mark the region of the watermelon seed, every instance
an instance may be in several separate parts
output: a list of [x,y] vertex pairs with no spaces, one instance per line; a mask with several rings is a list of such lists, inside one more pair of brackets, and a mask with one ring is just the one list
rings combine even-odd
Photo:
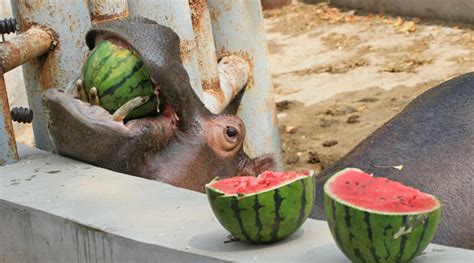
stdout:
[[350,182],[348,181],[344,182],[347,184],[350,184]]

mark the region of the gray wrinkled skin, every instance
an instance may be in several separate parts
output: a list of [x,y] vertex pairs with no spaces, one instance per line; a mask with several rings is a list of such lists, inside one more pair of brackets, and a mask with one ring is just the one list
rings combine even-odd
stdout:
[[179,52],[179,38],[172,30],[147,19],[114,20],[101,24],[92,29],[86,36],[86,44],[92,49],[97,41],[105,37],[119,39],[129,44],[131,49],[141,58],[151,77],[160,86],[160,92],[172,106],[180,120],[176,129],[154,117],[141,118],[124,123],[111,121],[111,115],[99,106],[92,106],[56,89],[51,89],[44,92],[43,97],[48,113],[50,135],[58,153],[73,158],[112,170],[163,182],[197,191],[203,191],[203,186],[217,176],[222,178],[240,175],[256,175],[265,170],[274,168],[273,157],[265,155],[251,160],[244,152],[241,144],[231,151],[224,151],[212,141],[211,131],[218,135],[221,127],[233,126],[239,130],[242,141],[245,136],[245,126],[238,117],[227,115],[214,115],[207,110],[193,91],[190,85],[188,76],[180,61]]
[[[324,219],[323,200],[323,183],[334,173],[346,167],[356,167],[380,177],[384,177],[398,181],[436,196],[440,199],[442,206],[442,214],[440,224],[434,242],[440,244],[465,248],[474,249],[474,208],[473,204],[474,148],[474,72],[448,81],[422,94],[407,106],[406,109],[366,139],[333,166],[324,171],[317,180],[317,193],[314,208],[310,217]],[[401,171],[391,168],[378,168],[374,166],[395,166],[404,165]]]

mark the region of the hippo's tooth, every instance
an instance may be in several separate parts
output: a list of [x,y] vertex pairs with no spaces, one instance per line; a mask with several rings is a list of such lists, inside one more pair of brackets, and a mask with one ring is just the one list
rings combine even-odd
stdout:
[[117,121],[123,121],[126,117],[129,114],[135,109],[141,106],[147,102],[148,102],[149,98],[148,96],[140,96],[132,99],[127,102],[118,109],[116,110],[112,116],[112,120]]
[[90,102],[91,106],[99,106],[100,104],[100,100],[98,94],[97,89],[96,87],[92,87],[89,92],[89,94]]

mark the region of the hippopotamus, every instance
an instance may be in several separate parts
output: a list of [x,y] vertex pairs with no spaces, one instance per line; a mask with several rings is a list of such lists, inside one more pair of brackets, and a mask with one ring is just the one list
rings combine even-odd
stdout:
[[160,95],[165,99],[168,109],[157,116],[135,119],[125,122],[112,120],[112,115],[101,107],[80,100],[62,89],[49,89],[42,95],[48,114],[48,129],[57,153],[101,167],[131,175],[155,180],[196,191],[203,191],[203,186],[215,177],[223,178],[240,175],[255,175],[274,167],[274,160],[271,155],[265,155],[252,159],[244,152],[242,147],[245,137],[245,125],[237,116],[225,114],[213,114],[206,108],[192,89],[188,76],[180,60],[179,38],[174,31],[153,21],[141,18],[135,18],[110,21],[95,26],[86,34],[86,44],[91,50],[100,41],[105,39],[119,42],[131,49],[142,61],[149,72],[151,80],[159,89]]
[[[399,114],[372,134],[332,166],[321,173],[317,180],[315,205],[310,217],[324,220],[323,199],[323,186],[325,181],[336,172],[347,167],[356,167],[380,177],[384,177],[401,182],[406,185],[411,186],[438,197],[442,205],[442,214],[439,226],[433,242],[439,244],[474,249],[474,233],[473,222],[474,208],[473,204],[474,148],[474,73],[469,73],[446,82],[427,91],[415,99]],[[389,166],[403,165],[402,171]]]

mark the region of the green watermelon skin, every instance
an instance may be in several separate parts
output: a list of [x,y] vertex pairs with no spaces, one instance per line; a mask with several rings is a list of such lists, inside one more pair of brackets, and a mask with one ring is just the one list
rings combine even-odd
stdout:
[[242,196],[232,195],[225,195],[214,190],[206,186],[206,191],[210,205],[219,222],[236,238],[254,243],[271,243],[284,239],[296,231],[305,221],[311,212],[313,205],[315,191],[313,171],[309,176],[272,190],[259,193]]
[[112,113],[128,101],[138,96],[150,96],[150,100],[145,104],[132,111],[127,117],[127,119],[142,117],[156,111],[157,105],[157,101],[152,89],[152,85],[148,72],[139,58],[128,49],[114,44],[110,41],[104,40],[97,45],[90,53],[83,67],[82,73],[83,85],[88,95],[91,87],[96,87],[100,101],[101,106]]
[[[441,211],[438,201],[438,207],[431,212],[423,213],[409,213],[403,214],[377,213],[373,211],[364,211],[363,209],[346,204],[334,197],[329,193],[328,186],[331,180],[325,183],[324,192],[324,205],[326,218],[332,235],[338,246],[347,257],[353,262],[408,262],[422,253],[434,237],[440,219]],[[333,176],[334,177],[343,172],[344,170]]]

